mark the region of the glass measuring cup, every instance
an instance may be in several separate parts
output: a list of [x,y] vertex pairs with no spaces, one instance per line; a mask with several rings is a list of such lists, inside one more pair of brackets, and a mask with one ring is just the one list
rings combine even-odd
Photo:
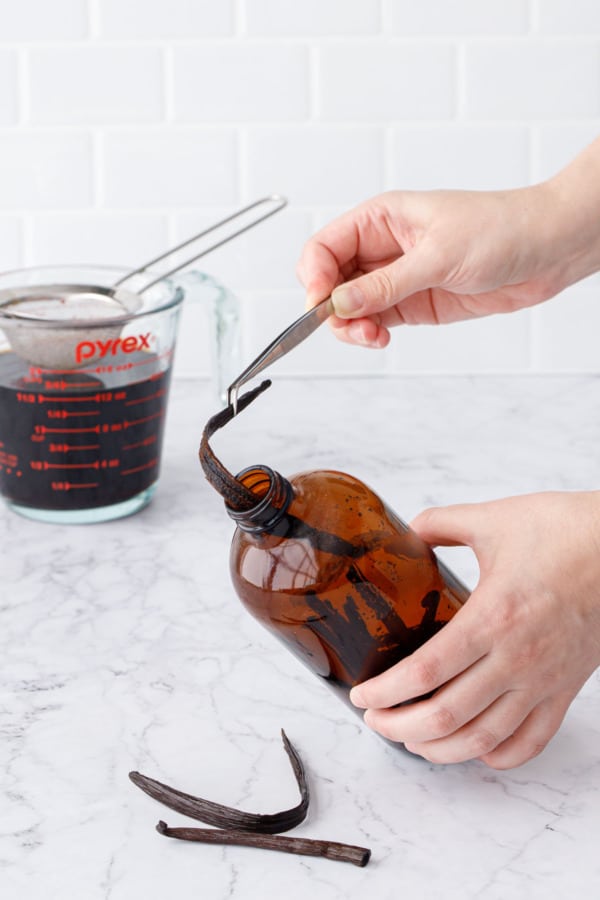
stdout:
[[[134,513],[149,502],[157,482],[179,314],[186,291],[171,277],[200,258],[278,212],[288,202],[277,194],[251,203],[138,268],[123,272],[108,268],[27,270],[0,275],[0,493],[14,510],[32,518],[53,523],[89,523],[103,521]],[[173,266],[173,256],[208,235],[213,243]],[[157,275],[152,267],[169,259],[170,269]],[[223,350],[223,334],[217,319],[217,342]],[[194,279],[196,291],[203,275]]]
[[123,295],[118,301],[108,296],[78,294],[71,306],[67,297],[59,301],[36,293],[35,285],[65,283],[110,286],[123,272],[108,268],[67,267],[18,271],[0,276],[0,296],[24,296],[19,317],[10,319],[10,309],[19,299],[0,303],[0,493],[14,510],[34,519],[56,523],[94,523],[134,513],[150,501],[158,480],[165,420],[179,315],[186,291],[172,280],[162,280],[141,296],[135,293],[136,279],[130,283],[131,296]]

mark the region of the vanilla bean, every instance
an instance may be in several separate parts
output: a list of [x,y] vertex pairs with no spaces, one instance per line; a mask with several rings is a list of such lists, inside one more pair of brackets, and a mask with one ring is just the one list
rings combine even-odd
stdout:
[[[209,444],[209,440],[215,432],[232,420],[236,414],[231,404],[209,419],[202,436],[199,452],[199,457],[205,476],[211,485],[226,501],[237,509],[252,509],[257,503],[256,495],[235,478],[215,456]],[[258,396],[271,385],[271,381],[267,379],[258,386],[239,397],[237,403],[237,413],[241,412]]]
[[157,823],[156,830],[162,835],[179,840],[222,845],[237,845],[277,851],[300,855],[321,857],[336,861],[348,862],[360,867],[366,866],[372,853],[369,849],[337,842],[262,834],[252,834],[241,831],[179,827],[171,828],[162,820]]
[[137,772],[130,772],[129,776],[132,782],[154,799],[179,813],[223,829],[234,829],[245,832],[260,832],[266,834],[275,834],[292,829],[306,819],[309,803],[309,790],[303,765],[298,755],[282,728],[281,733],[283,743],[292,767],[302,799],[298,806],[273,814],[260,814],[250,813],[187,794]]

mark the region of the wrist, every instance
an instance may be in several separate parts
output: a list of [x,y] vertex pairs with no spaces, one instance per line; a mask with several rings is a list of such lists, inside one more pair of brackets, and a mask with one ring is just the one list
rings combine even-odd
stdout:
[[596,141],[582,152],[575,160],[551,178],[532,189],[537,192],[546,240],[547,261],[555,293],[600,269],[600,141]]

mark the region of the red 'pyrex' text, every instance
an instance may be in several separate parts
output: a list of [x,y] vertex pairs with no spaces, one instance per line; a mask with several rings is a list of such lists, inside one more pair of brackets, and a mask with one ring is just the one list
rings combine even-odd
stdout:
[[150,350],[149,341],[151,336],[150,332],[143,335],[131,336],[124,338],[109,339],[104,341],[99,340],[93,341],[83,341],[77,344],[75,351],[76,362],[80,363],[85,360],[93,358],[97,358],[102,359],[109,356],[115,356],[119,350],[124,353],[130,353],[144,349]]

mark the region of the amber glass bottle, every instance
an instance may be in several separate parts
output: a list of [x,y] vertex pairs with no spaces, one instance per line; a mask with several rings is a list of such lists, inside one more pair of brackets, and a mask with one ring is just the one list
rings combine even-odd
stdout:
[[354,477],[336,471],[310,471],[286,479],[265,467],[257,466],[239,473],[238,480],[256,495],[257,501],[253,509],[226,508],[237,525],[230,556],[232,582],[244,606],[314,672],[341,690],[345,699],[352,686],[380,673],[415,650],[446,623],[467,599],[467,592],[436,558],[430,549],[368,487]]
[[287,479],[265,466],[251,466],[234,479],[215,458],[208,446],[208,437],[231,417],[225,410],[208,424],[200,454],[208,479],[225,498],[227,511],[237,524],[231,550],[231,576],[236,591],[247,610],[346,700],[352,686],[380,673],[415,650],[442,627],[468,598],[468,591],[436,557],[428,546],[369,488],[355,477],[335,471],[308,471]]

